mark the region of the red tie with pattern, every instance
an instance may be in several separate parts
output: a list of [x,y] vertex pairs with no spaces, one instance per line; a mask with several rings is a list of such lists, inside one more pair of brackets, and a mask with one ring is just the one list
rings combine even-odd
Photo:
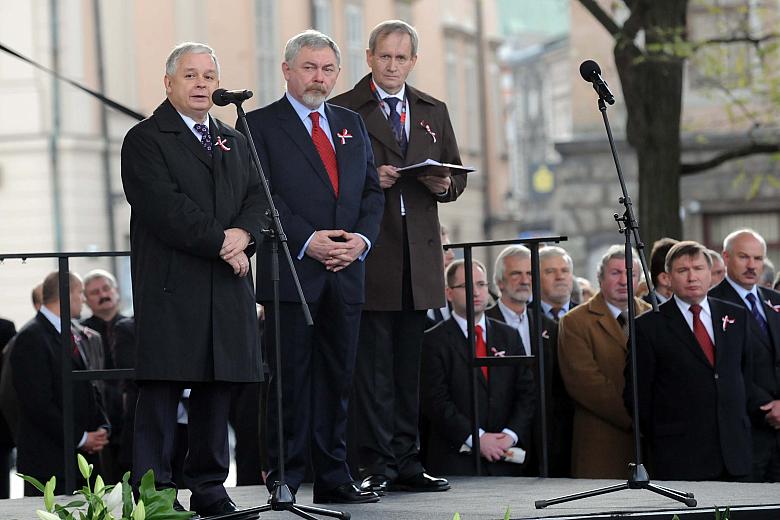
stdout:
[[701,348],[711,365],[714,366],[714,345],[703,323],[700,318],[700,314],[702,310],[701,306],[697,304],[690,305],[690,310],[693,315],[693,330],[697,340]]
[[327,136],[319,124],[320,113],[312,111],[309,115],[312,121],[312,140],[326,169],[335,193],[338,197],[339,186],[337,161],[334,148]]
[[[476,339],[476,357],[487,357],[487,350],[485,340],[484,341],[483,329],[481,325],[476,325],[475,329]],[[482,366],[481,369],[486,381],[488,380],[488,366]]]

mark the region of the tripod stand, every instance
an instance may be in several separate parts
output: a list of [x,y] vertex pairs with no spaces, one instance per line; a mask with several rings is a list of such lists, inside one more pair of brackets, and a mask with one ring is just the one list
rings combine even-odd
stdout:
[[[636,359],[635,326],[634,320],[636,312],[634,304],[632,238],[638,252],[646,280],[651,284],[643,251],[643,245],[640,239],[638,224],[634,216],[631,199],[628,194],[606,111],[605,100],[611,104],[615,101],[607,88],[594,82],[594,88],[599,95],[598,106],[602,115],[622,191],[619,201],[626,208],[622,217],[616,213],[613,216],[618,225],[618,231],[625,236],[625,260],[628,296],[628,309],[629,347],[632,379],[633,419],[634,462],[629,464],[630,476],[625,483],[547,500],[535,500],[535,508],[540,509],[552,505],[628,489],[645,489],[683,503],[689,507],[695,507],[697,503],[692,493],[684,492],[651,483],[649,475],[642,463],[639,423],[638,389]],[[651,288],[654,312],[658,312],[657,302]],[[592,80],[582,74],[587,81]],[[598,68],[593,61],[593,65]]]
[[295,504],[295,497],[285,479],[285,460],[283,418],[281,359],[280,317],[279,272],[279,243],[284,253],[302,306],[307,325],[311,326],[313,322],[292,259],[279,215],[273,201],[268,182],[261,165],[246,119],[246,115],[241,105],[244,100],[233,100],[239,117],[240,129],[247,138],[253,162],[257,168],[269,208],[268,213],[271,218],[270,230],[263,230],[263,234],[271,241],[271,278],[273,287],[275,372],[277,421],[278,421],[278,440],[279,478],[274,484],[268,504],[239,511],[218,518],[236,520],[255,517],[266,511],[287,511],[308,520],[317,520],[314,515],[318,515],[348,520],[351,515],[347,512],[335,511],[317,507]]

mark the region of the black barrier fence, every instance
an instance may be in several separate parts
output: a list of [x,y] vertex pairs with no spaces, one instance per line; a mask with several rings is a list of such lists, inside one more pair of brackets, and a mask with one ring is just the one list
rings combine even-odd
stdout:
[[134,369],[78,370],[72,370],[72,365],[68,357],[71,344],[71,315],[70,300],[66,295],[70,294],[69,266],[71,258],[115,257],[130,256],[129,250],[120,252],[74,252],[52,253],[0,253],[0,262],[10,259],[18,259],[24,261],[31,259],[58,259],[61,329],[60,333],[62,364],[62,393],[63,409],[64,469],[65,480],[64,485],[64,494],[70,494],[75,490],[76,464],[75,455],[77,447],[73,432],[74,414],[75,406],[72,386],[74,381],[88,380],[92,381],[101,380],[134,379]]
[[[472,354],[470,364],[472,371],[471,383],[472,391],[472,453],[474,457],[476,474],[482,475],[482,467],[479,440],[479,419],[478,384],[479,372],[483,366],[509,366],[537,362],[537,386],[539,390],[538,410],[541,423],[540,476],[547,477],[549,472],[548,449],[547,405],[545,364],[542,331],[542,310],[539,295],[541,294],[540,281],[539,252],[540,244],[557,243],[568,240],[568,236],[548,236],[531,238],[457,243],[444,245],[444,249],[463,249],[464,253],[467,306],[468,345]],[[531,335],[531,341],[536,347],[537,356],[477,357],[473,301],[473,289],[472,256],[473,248],[515,245],[524,244],[531,252],[532,290],[533,298],[531,304],[536,317]]]

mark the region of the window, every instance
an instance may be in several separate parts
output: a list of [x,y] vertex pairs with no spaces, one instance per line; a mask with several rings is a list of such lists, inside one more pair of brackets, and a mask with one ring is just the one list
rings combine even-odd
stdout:
[[367,44],[364,38],[363,29],[363,6],[356,2],[350,2],[345,7],[345,25],[346,31],[345,38],[346,44],[344,66],[346,70],[347,78],[349,86],[356,84],[366,73],[365,50]]
[[255,42],[257,69],[258,101],[258,106],[263,106],[269,104],[280,96],[282,87],[279,75],[278,65],[282,58],[278,53],[277,47],[276,14],[276,0],[255,0],[255,25],[256,31]]
[[332,31],[332,4],[331,0],[312,0],[313,18],[313,28],[325,34],[331,35]]

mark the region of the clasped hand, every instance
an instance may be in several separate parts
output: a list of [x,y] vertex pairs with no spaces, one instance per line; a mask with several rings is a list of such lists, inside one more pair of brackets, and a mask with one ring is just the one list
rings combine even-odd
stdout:
[[250,234],[245,230],[238,228],[230,228],[224,231],[225,236],[220,253],[220,257],[231,266],[235,274],[242,278],[249,273],[249,260],[244,251],[248,245],[250,240]]
[[766,412],[765,417],[766,422],[772,427],[777,430],[780,429],[780,400],[774,400],[760,407],[762,411]]
[[324,264],[327,270],[337,272],[345,268],[361,256],[367,247],[366,243],[360,235],[342,230],[322,230],[316,231],[306,250],[306,254]]
[[95,431],[87,432],[87,438],[81,449],[88,454],[93,454],[99,452],[109,443],[108,436],[108,431],[104,428],[100,428]]
[[485,433],[480,436],[480,454],[486,459],[492,462],[502,460],[506,454],[506,451],[513,445],[514,441],[510,436],[504,433]]

